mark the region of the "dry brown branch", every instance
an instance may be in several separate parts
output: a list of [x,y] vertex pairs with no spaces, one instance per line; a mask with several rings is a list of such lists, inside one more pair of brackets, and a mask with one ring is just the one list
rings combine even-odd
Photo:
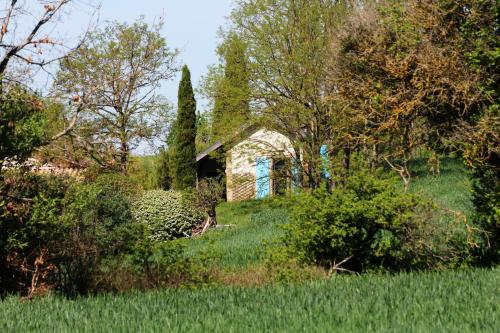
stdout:
[[8,29],[13,12],[16,4],[18,0],[12,0],[10,6],[9,6],[7,14],[4,20],[3,20],[0,32],[0,43],[2,43],[4,37],[8,31]]
[[[18,53],[24,49],[27,45],[34,44],[50,44],[54,42],[47,37],[35,40],[37,34],[43,26],[47,24],[62,7],[73,0],[61,0],[56,3],[50,5],[52,10],[46,10],[40,19],[36,23],[25,39],[17,44],[9,47],[5,47],[5,53],[0,61],[0,75],[3,76],[11,59],[16,56],[26,61],[27,63],[32,64],[32,62],[27,58],[18,55]],[[1,41],[9,30],[9,25],[13,12],[17,9],[15,8],[17,1],[13,0],[8,10],[8,14],[3,23],[0,38]]]
[[337,263],[334,261],[330,268],[328,272],[328,276],[330,276],[332,275],[334,271],[347,272],[352,274],[356,274],[356,272],[343,268],[341,266],[351,259],[354,256],[350,256]]

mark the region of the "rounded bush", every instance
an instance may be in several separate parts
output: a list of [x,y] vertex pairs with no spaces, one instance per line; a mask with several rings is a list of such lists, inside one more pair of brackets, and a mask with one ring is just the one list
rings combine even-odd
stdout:
[[182,203],[182,193],[174,191],[153,190],[144,192],[140,199],[135,202],[133,206],[133,213],[136,220],[147,225],[150,231],[152,240],[161,241],[189,236],[193,228],[200,223],[203,219],[202,213]]
[[312,191],[298,194],[287,201],[290,208],[290,222],[285,225],[285,234],[282,238],[283,247],[276,250],[288,254],[302,262],[310,264],[318,264],[330,268],[346,259],[343,268],[358,272],[369,271],[419,269],[438,269],[442,267],[457,267],[468,264],[470,247],[466,238],[475,235],[456,227],[457,219],[452,215],[445,215],[431,200],[419,195],[403,192],[398,179],[387,178],[382,174],[373,174],[367,169],[352,170],[344,183],[337,186],[330,192],[325,187]]

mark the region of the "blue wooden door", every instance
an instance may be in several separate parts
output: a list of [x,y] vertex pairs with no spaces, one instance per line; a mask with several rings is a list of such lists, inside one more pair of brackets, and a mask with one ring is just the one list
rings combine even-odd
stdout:
[[270,162],[269,158],[263,157],[259,157],[256,161],[256,199],[260,199],[268,197],[270,194]]

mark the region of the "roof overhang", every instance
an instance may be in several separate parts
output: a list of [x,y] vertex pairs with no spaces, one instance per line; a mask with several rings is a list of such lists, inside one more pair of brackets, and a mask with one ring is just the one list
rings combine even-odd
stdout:
[[216,142],[212,145],[201,152],[196,156],[196,162],[199,162],[207,157],[211,153],[219,149],[224,146],[231,146],[236,144],[247,137],[251,135],[258,130],[264,126],[256,124],[251,124],[232,136],[232,137],[224,141],[221,140]]
[[198,162],[205,158],[206,157],[211,153],[217,150],[223,146],[223,145],[222,141],[218,141],[203,151],[199,153],[196,157],[196,162]]

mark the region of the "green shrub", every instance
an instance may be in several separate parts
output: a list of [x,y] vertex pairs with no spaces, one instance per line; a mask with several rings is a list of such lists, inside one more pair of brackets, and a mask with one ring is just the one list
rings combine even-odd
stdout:
[[110,174],[99,176],[93,183],[75,184],[69,188],[64,199],[61,222],[64,227],[64,236],[58,243],[60,250],[59,254],[60,258],[57,264],[59,268],[58,286],[66,295],[85,294],[94,290],[96,274],[99,270],[101,263],[108,258],[115,257],[134,252],[137,245],[145,236],[145,230],[142,225],[134,221],[131,210],[131,204],[135,186],[122,176]]
[[[39,270],[44,271],[47,275],[53,271],[50,260],[54,251],[51,247],[56,241],[60,239],[63,232],[59,219],[61,212],[61,205],[69,180],[50,176],[44,176],[31,173],[24,173],[16,170],[12,170],[3,174],[0,189],[0,295],[13,292],[27,295],[31,287],[32,277],[37,259],[43,259],[44,265],[39,266]],[[40,279],[40,285],[46,283]]]
[[465,234],[450,228],[436,211],[432,203],[416,195],[402,192],[400,184],[397,180],[371,175],[364,169],[346,178],[345,184],[340,184],[330,193],[324,188],[294,196],[289,204],[291,208],[290,223],[285,226],[286,234],[280,241],[281,249],[300,262],[308,264],[318,264],[329,268],[349,258],[341,267],[357,272],[382,269],[396,270],[419,267],[424,268],[438,268],[444,265],[458,265],[467,258],[468,250]]
[[172,191],[155,190],[153,191],[146,191],[138,200],[134,202],[133,211],[134,217],[140,222],[144,223],[150,231],[152,239],[156,241],[163,241],[183,237],[190,236],[192,229],[202,221],[203,215],[189,205],[183,203],[183,197],[180,192]]
[[[104,174],[83,183],[71,182],[55,177],[48,177],[31,174],[11,173],[4,180],[3,193],[7,194],[9,201],[0,201],[0,295],[15,292],[31,297],[42,294],[49,290],[58,290],[68,297],[106,291],[119,292],[132,290],[184,285],[207,282],[209,275],[207,256],[187,254],[183,242],[154,242],[147,224],[136,221],[132,213],[132,202],[138,198],[139,189],[133,181],[116,174]],[[183,218],[190,213],[183,207],[179,208],[180,195],[173,193],[172,202],[176,203],[171,211],[180,211]],[[191,220],[178,218],[171,223],[181,220],[187,226]],[[190,217],[195,220],[195,211]]]
[[108,257],[100,266],[95,275],[95,292],[110,292],[121,293],[136,290],[142,290],[162,288],[192,286],[209,283],[211,277],[214,258],[211,257],[210,252],[190,253],[187,249],[186,239],[179,239],[171,241],[155,242],[146,240],[132,253],[116,257]]
[[474,174],[473,193],[473,200],[476,210],[475,219],[482,229],[486,231],[481,249],[481,257],[485,263],[496,263],[500,262],[500,175],[495,173],[494,168],[481,167],[476,170]]
[[133,218],[131,209],[132,201],[136,196],[139,190],[137,186],[126,178],[117,174],[105,174],[98,177],[93,181],[82,184],[76,183],[68,189],[64,200],[63,219],[76,221],[97,227],[112,228],[131,222]]

